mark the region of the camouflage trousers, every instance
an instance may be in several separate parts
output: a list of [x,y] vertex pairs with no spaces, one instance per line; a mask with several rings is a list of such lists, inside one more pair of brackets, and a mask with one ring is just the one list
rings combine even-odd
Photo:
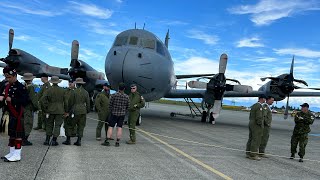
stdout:
[[259,149],[259,153],[265,153],[265,149],[267,145],[269,137],[270,129],[271,128],[265,125],[263,129],[263,134],[261,139],[261,143]]
[[24,122],[25,136],[29,136],[33,127],[33,112],[31,110],[27,110],[25,109],[23,113],[24,113]]
[[106,117],[108,118],[103,119],[99,117],[99,119],[96,129],[96,138],[101,138],[101,131],[104,125],[105,129],[105,133],[107,137],[107,135],[108,125],[107,125],[109,118],[109,116]]
[[72,123],[72,127],[73,127],[77,126],[77,131],[78,137],[82,138],[83,136],[84,129],[86,125],[86,114],[77,114],[79,115],[75,115],[72,121],[73,125]]
[[298,155],[301,157],[304,157],[305,153],[305,148],[308,142],[308,134],[293,134],[291,138],[291,153],[294,154],[297,152],[297,147],[299,143],[299,151]]
[[128,123],[130,135],[130,140],[134,142],[136,141],[136,132],[135,127],[136,129],[136,123],[139,117],[139,113],[140,115],[139,111],[130,111],[129,114],[128,119]]
[[48,119],[45,120],[47,121],[46,124],[47,124],[46,131],[46,135],[49,136],[58,137],[60,134],[60,128],[63,122],[63,115],[61,114],[50,114]]
[[254,123],[256,122],[250,122],[249,125],[249,138],[246,147],[247,154],[251,156],[256,156],[258,155],[258,151],[261,143],[261,141],[263,134],[263,130],[264,128],[256,124]]
[[73,117],[72,119],[69,115],[68,117],[65,117],[64,120],[64,127],[66,136],[75,137],[76,135],[76,130],[77,132],[76,126],[73,122]]

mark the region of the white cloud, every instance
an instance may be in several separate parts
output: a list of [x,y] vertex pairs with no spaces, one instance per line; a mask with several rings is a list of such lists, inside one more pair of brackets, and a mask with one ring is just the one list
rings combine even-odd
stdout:
[[57,54],[65,56],[70,56],[70,52],[68,52],[62,49],[60,49],[54,46],[49,46],[51,47],[47,47],[48,50]]
[[80,49],[79,58],[87,61],[91,59],[97,60],[101,60],[105,57],[100,55],[96,53],[95,54],[92,50],[88,49],[82,48]]
[[188,25],[189,23],[183,21],[175,20],[163,20],[165,21],[161,21],[159,22],[167,25]]
[[114,37],[115,36],[119,34],[121,32],[119,31],[113,30],[106,26],[105,26],[98,22],[89,22],[89,23],[85,25],[89,27],[88,28],[89,30],[94,32],[98,34],[105,35],[110,35]]
[[60,15],[63,13],[61,12],[54,12],[45,10],[37,9],[38,8],[32,9],[31,8],[24,6],[20,6],[16,4],[0,3],[0,7],[1,6],[5,8],[14,9],[16,13],[16,11],[22,12],[28,14],[39,15],[44,16],[51,17],[55,16]]
[[74,9],[74,10],[86,15],[99,18],[102,19],[109,19],[113,13],[114,12],[108,9],[104,9],[93,4],[86,4],[73,1],[69,1],[70,5],[71,3],[71,8]]
[[304,48],[285,48],[283,49],[274,49],[274,50],[276,54],[285,55],[294,55],[303,57],[312,58],[319,58],[320,56],[320,51],[315,51]]
[[311,0],[308,1],[304,0],[293,0],[295,1],[287,0],[260,0],[257,4],[253,5],[243,5],[231,8],[228,9],[229,12],[233,14],[251,14],[251,21],[255,23],[257,25],[268,25],[277,20],[283,18],[292,16],[292,15],[300,13],[305,11],[316,10],[320,10],[320,5],[319,1]]
[[31,39],[31,37],[27,35],[22,35],[20,36],[15,36],[14,38],[15,40],[19,40],[26,41]]
[[57,40],[57,42],[61,44],[66,46],[70,46],[71,44],[72,43],[68,43],[61,40]]
[[116,2],[121,3],[124,1],[122,0],[116,0]]
[[219,38],[215,35],[210,35],[202,31],[196,30],[190,30],[188,31],[189,35],[187,35],[187,37],[200,40],[204,41],[205,44],[214,45],[219,41]]
[[253,38],[246,38],[238,41],[237,43],[237,47],[263,47],[265,46],[261,43],[259,43],[260,39],[256,37],[251,37]]

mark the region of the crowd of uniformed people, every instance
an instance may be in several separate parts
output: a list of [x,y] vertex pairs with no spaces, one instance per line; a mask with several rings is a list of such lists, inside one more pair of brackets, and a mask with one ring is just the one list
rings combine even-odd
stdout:
[[[22,146],[30,146],[29,136],[33,127],[34,112],[38,112],[38,118],[37,125],[33,130],[44,130],[46,134],[45,138],[44,145],[58,146],[59,143],[57,139],[60,134],[60,129],[63,123],[64,125],[66,140],[61,143],[67,145],[71,145],[71,138],[76,137],[75,146],[81,146],[81,141],[86,123],[86,115],[91,111],[89,93],[82,87],[85,83],[82,78],[70,79],[68,89],[58,86],[61,81],[58,76],[52,76],[50,80],[47,74],[41,74],[41,80],[43,84],[38,94],[36,93],[32,82],[35,77],[32,73],[25,73],[22,78],[23,84],[17,80],[17,73],[15,69],[10,67],[4,67],[3,72],[5,79],[0,84],[0,104],[2,109],[2,113],[0,131],[9,135],[9,153],[0,158],[7,162],[15,162],[21,160],[21,154]],[[145,99],[138,93],[136,84],[130,85],[131,91],[128,96],[125,92],[125,84],[120,83],[117,93],[110,95],[110,84],[104,83],[102,91],[96,96],[94,104],[99,118],[96,130],[96,140],[101,141],[101,132],[104,125],[106,137],[105,140],[101,145],[110,146],[110,140],[115,140],[115,146],[118,147],[122,134],[122,128],[126,113],[129,112],[128,119],[128,123],[130,135],[130,140],[126,141],[127,144],[136,144],[135,126],[140,114],[140,109],[145,106]],[[269,136],[272,119],[272,114],[270,107],[274,101],[273,97],[266,97],[261,95],[256,103],[251,107],[249,119],[249,137],[246,148],[246,157],[253,160],[259,160],[268,157],[265,152]],[[305,103],[301,105],[301,111],[296,114],[294,119],[295,125],[291,139],[291,159],[295,158],[296,150],[299,143],[299,161],[302,162],[304,156],[310,130],[310,125],[314,122],[314,117],[308,109],[309,105]],[[112,138],[112,132],[115,127],[117,128],[116,138]]]
[[[0,84],[0,104],[2,109],[2,113],[0,131],[9,135],[9,153],[1,157],[5,162],[15,162],[21,160],[21,154],[22,146],[31,146],[32,143],[29,137],[32,129],[41,131],[45,131],[46,135],[43,144],[50,146],[59,146],[58,138],[62,124],[64,124],[66,139],[61,143],[65,145],[71,145],[71,137],[77,138],[73,145],[80,146],[86,124],[87,114],[91,111],[89,93],[82,87],[85,83],[82,78],[70,79],[68,88],[59,87],[61,80],[56,76],[52,76],[50,80],[47,74],[41,74],[41,80],[43,83],[39,92],[35,93],[35,88],[32,82],[35,77],[32,73],[25,73],[22,78],[25,83],[20,83],[17,79],[17,73],[15,69],[11,67],[4,67],[3,72],[5,78]],[[94,104],[97,111],[99,120],[96,130],[96,140],[100,141],[102,129],[105,125],[106,139],[101,145],[110,146],[110,140],[114,140],[112,133],[113,128],[117,127],[115,146],[119,147],[122,134],[122,128],[126,113],[129,112],[128,124],[130,129],[130,140],[125,143],[130,144],[136,144],[135,128],[136,122],[139,118],[140,110],[145,104],[145,99],[138,93],[136,84],[131,84],[131,93],[125,95],[125,84],[120,82],[118,91],[110,96],[110,84],[104,83],[102,91],[96,96]],[[38,112],[38,117],[37,126],[33,128],[34,112]]]

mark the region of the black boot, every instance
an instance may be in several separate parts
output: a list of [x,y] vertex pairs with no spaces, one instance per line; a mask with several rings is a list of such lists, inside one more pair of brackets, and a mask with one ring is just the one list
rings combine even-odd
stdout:
[[78,137],[77,141],[74,143],[74,145],[81,146],[81,137]]
[[52,139],[51,146],[58,146],[59,145],[57,141],[57,137],[53,137]]
[[71,137],[69,136],[68,135],[66,141],[62,142],[62,144],[69,145],[71,145]]
[[43,144],[45,145],[49,145],[50,137],[52,137],[47,135],[46,138],[45,142]]
[[295,158],[295,154],[293,153],[292,152],[290,159],[294,159]]
[[23,138],[22,145],[23,146],[31,146],[32,144],[29,140],[28,142],[28,137],[30,136],[26,136]]

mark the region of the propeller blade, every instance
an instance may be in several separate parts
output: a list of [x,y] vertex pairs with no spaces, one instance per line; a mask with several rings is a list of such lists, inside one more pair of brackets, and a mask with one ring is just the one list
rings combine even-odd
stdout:
[[214,103],[213,112],[212,110],[214,119],[218,118],[220,114],[221,108],[221,106],[222,100],[215,100]]
[[79,48],[79,42],[77,40],[73,40],[72,44],[71,55],[71,60],[78,60]]
[[206,82],[198,81],[190,81],[189,80],[188,85],[190,88],[205,89],[207,88],[207,83]]
[[294,76],[293,75],[293,71],[294,65],[294,56],[293,56],[290,70],[290,75]]
[[292,80],[298,83],[305,84],[303,85],[308,86],[307,82],[303,80],[295,79]]
[[14,36],[14,31],[15,30],[11,29],[9,31],[9,52],[12,48],[12,47]]
[[289,103],[289,95],[288,93],[287,99],[286,108],[284,114],[284,119],[287,119],[288,117]]
[[237,80],[235,79],[232,79],[226,78],[226,80],[234,82],[240,85],[242,84]]
[[224,74],[226,70],[226,68],[228,57],[226,54],[222,54],[220,57],[219,69],[219,73],[223,73]]

